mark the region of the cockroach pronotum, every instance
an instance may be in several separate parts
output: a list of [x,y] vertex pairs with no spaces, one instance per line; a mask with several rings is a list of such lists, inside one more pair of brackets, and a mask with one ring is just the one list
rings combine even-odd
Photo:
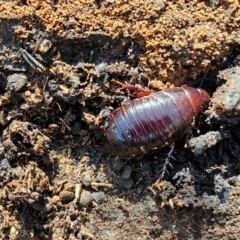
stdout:
[[104,124],[104,129],[108,147],[111,154],[119,157],[126,158],[141,156],[153,152],[166,146],[169,146],[189,132],[191,128],[191,124],[196,116],[204,109],[208,106],[210,100],[210,96],[205,90],[191,87],[186,85],[156,92],[140,89],[128,84],[120,83],[126,88],[132,89],[146,96],[135,99],[126,103],[113,111],[107,118]]

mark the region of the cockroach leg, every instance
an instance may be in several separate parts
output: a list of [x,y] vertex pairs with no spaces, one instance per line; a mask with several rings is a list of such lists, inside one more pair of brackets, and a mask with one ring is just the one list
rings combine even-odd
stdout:
[[170,162],[170,160],[171,158],[175,160],[176,159],[172,156],[175,146],[174,142],[170,147],[170,150],[166,158],[165,157],[165,161],[163,165],[162,164],[162,169],[159,171],[160,175],[158,180],[156,181],[158,181],[162,180],[166,172],[169,174],[168,169],[167,171],[167,167],[170,166],[172,169],[172,166]]
[[110,81],[120,85],[124,88],[127,89],[132,90],[137,94],[135,94],[137,98],[138,98],[142,97],[147,96],[153,93],[154,92],[148,89],[146,89],[139,87],[137,87],[128,83],[127,82],[123,83],[117,80],[114,79]]

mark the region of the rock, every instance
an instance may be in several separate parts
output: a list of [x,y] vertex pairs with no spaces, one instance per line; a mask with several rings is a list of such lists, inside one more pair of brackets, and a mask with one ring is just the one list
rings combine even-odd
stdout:
[[125,180],[121,178],[118,180],[118,182],[119,186],[125,188],[125,189],[129,189],[132,188],[132,187],[134,183],[135,182],[131,179]]
[[114,172],[118,172],[119,171],[124,167],[124,163],[123,160],[122,160],[118,157],[116,157],[112,162],[112,169]]
[[11,91],[16,91],[16,92],[22,89],[26,84],[28,80],[26,76],[23,74],[12,74],[14,75],[10,75],[7,79],[7,89]]
[[59,196],[62,201],[70,201],[74,199],[75,197],[75,196],[74,192],[70,191],[63,190],[65,191],[60,192]]
[[104,201],[105,197],[105,193],[101,191],[99,192],[95,192],[91,194],[93,199],[94,199],[94,201],[98,203],[102,203]]
[[89,206],[92,202],[93,199],[91,193],[88,191],[82,191],[79,202],[81,204],[79,205],[85,206]]
[[86,186],[89,186],[91,184],[92,178],[90,174],[88,173],[84,175],[82,180],[82,184]]
[[123,170],[122,175],[121,174],[122,179],[126,180],[130,178],[132,171],[132,166],[129,164],[125,165],[125,166]]

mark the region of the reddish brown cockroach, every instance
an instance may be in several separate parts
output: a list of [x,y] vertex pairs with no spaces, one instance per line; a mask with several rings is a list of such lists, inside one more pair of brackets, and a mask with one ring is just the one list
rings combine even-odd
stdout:
[[143,93],[144,97],[141,97],[128,102],[116,109],[108,116],[104,124],[104,129],[108,147],[111,154],[124,158],[129,158],[148,154],[164,147],[170,145],[190,131],[192,121],[202,110],[208,106],[210,99],[209,94],[204,90],[195,88],[185,85],[161,91],[155,92],[136,88],[128,84],[122,84],[125,88],[133,89],[138,92]]

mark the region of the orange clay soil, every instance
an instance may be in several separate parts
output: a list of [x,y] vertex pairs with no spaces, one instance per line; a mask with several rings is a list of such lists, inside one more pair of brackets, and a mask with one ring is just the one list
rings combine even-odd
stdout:
[[133,42],[137,43],[144,49],[144,53],[140,57],[140,62],[150,82],[161,81],[165,82],[168,81],[175,85],[180,85],[188,79],[195,79],[197,75],[220,68],[224,57],[228,56],[232,51],[234,46],[240,42],[239,26],[240,22],[240,10],[238,1],[194,1],[196,0],[186,1],[181,0],[177,1],[151,0],[153,1],[134,0],[129,2],[121,0],[107,1],[34,1],[31,0],[22,5],[20,1],[14,1],[7,3],[4,1],[0,1],[0,20],[11,19],[27,18],[26,22],[20,29],[16,29],[16,33],[23,41],[33,25],[29,19],[39,22],[47,32],[54,34],[61,37],[67,36],[71,32],[82,37],[88,37],[91,31],[95,31],[100,30],[106,33],[111,39],[122,38],[130,38]]

